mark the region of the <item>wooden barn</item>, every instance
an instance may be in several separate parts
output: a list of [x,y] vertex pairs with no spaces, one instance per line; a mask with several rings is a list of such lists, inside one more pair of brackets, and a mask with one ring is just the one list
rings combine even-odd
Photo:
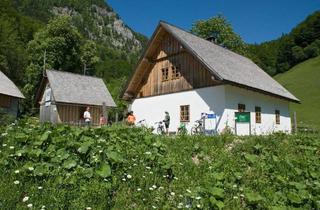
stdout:
[[24,98],[23,94],[21,92],[18,88],[5,74],[0,71],[0,108],[5,110],[5,112],[14,116],[17,116],[19,108],[19,100]]
[[99,125],[99,118],[103,111],[103,103],[107,109],[116,106],[105,84],[101,78],[76,74],[72,73],[53,70],[47,70],[45,75],[42,80],[37,96],[37,100],[40,106],[40,122],[62,123],[76,125],[83,125],[84,123],[83,115],[87,107],[90,107],[90,111],[92,119],[92,125]]

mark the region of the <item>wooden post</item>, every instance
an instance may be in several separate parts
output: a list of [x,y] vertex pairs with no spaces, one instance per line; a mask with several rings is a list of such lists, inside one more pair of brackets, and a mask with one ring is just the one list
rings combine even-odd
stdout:
[[118,113],[119,112],[116,112],[115,115],[115,122],[118,122],[118,116],[119,118]]
[[294,132],[296,135],[298,131],[297,130],[297,122],[296,113],[294,110],[293,116],[294,114],[293,118],[294,116],[294,123],[293,121],[294,125]]
[[102,104],[102,112],[104,117],[106,118],[107,116],[106,108],[106,104],[104,101]]

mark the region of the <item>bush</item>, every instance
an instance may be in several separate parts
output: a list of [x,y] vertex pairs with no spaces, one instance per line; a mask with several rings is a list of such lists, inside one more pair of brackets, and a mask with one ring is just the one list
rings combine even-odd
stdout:
[[33,208],[40,210],[44,204],[49,209],[197,209],[320,209],[320,156],[318,155],[320,146],[320,137],[315,135],[297,135],[291,136],[280,133],[269,136],[240,137],[227,135],[213,137],[201,136],[181,136],[171,137],[154,135],[144,129],[119,126],[100,128],[79,128],[60,125],[56,126],[46,125],[41,126],[35,122],[26,120],[0,128],[0,209],[24,209],[32,204]]

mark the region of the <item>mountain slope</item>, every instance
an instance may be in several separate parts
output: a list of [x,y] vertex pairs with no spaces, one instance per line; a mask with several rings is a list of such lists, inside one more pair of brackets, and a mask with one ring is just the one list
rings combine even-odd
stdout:
[[317,58],[310,59],[295,66],[285,73],[275,76],[275,79],[281,83],[285,87],[301,100],[301,104],[291,104],[291,111],[297,111],[297,120],[299,126],[306,126],[311,127],[320,128],[320,64],[320,56],[316,57]]

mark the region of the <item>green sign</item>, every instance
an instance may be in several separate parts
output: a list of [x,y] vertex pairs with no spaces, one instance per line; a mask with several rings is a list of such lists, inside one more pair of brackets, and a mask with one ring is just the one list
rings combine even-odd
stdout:
[[235,121],[238,123],[250,123],[250,112],[236,112],[235,115]]

